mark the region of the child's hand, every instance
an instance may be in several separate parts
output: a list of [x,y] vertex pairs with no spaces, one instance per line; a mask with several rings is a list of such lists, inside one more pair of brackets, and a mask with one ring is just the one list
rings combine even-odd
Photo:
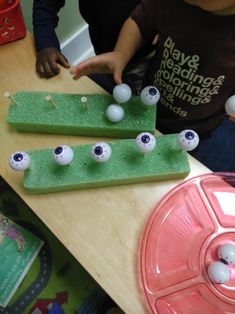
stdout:
[[106,53],[93,57],[90,58],[86,60],[70,70],[71,74],[73,75],[73,79],[76,80],[85,75],[88,75],[94,73],[113,73],[115,82],[118,84],[122,84],[122,73],[126,64],[124,55],[120,52],[114,51],[115,52]]
[[52,77],[58,74],[59,73],[59,69],[58,64],[59,64],[66,68],[69,68],[70,66],[66,58],[63,56],[59,50],[53,47],[48,47],[40,50],[37,54],[36,66],[36,70],[39,75],[43,77]]

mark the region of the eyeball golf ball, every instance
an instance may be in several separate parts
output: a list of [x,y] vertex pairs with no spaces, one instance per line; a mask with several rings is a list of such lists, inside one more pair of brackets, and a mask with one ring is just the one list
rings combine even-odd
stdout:
[[218,250],[218,255],[220,259],[228,264],[235,264],[235,245],[231,244],[232,243],[228,243],[220,246]]
[[156,144],[156,140],[154,136],[151,133],[145,132],[141,133],[136,137],[136,146],[138,150],[142,153],[147,153],[151,151],[155,148]]
[[190,151],[194,149],[198,146],[199,142],[199,138],[198,134],[195,131],[187,129],[182,131],[181,131],[178,136],[178,144],[182,150]]
[[17,171],[23,171],[30,167],[31,160],[30,156],[25,152],[14,152],[10,157],[9,162],[9,166],[13,169]]
[[109,121],[110,120],[112,122],[118,122],[122,120],[124,116],[124,110],[120,105],[114,104],[112,104],[108,106],[106,110],[106,115]]
[[226,100],[225,105],[225,109],[226,111],[230,116],[235,117],[235,95],[234,95],[230,97]]
[[223,284],[229,281],[230,279],[230,271],[227,265],[219,261],[215,261],[217,262],[211,262],[208,267],[208,275],[211,281],[212,281],[219,284]]
[[98,162],[101,162],[99,163],[105,162],[110,159],[112,152],[111,148],[107,143],[103,142],[98,142],[92,146],[92,150],[91,154],[93,159]]
[[131,98],[132,94],[131,88],[127,85],[127,84],[123,83],[119,85],[116,85],[113,90],[113,96],[115,100],[119,103],[124,103],[128,101]]
[[74,155],[74,153],[70,146],[65,145],[61,145],[57,147],[56,147],[53,155],[56,162],[60,165],[64,166],[70,164],[72,162]]
[[148,106],[156,105],[160,98],[160,93],[156,87],[154,86],[147,86],[141,91],[140,96],[142,103]]

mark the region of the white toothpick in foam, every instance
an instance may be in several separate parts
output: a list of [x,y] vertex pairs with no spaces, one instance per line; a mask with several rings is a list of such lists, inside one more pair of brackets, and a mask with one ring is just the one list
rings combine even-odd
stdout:
[[84,108],[87,109],[88,109],[88,106],[87,101],[88,101],[87,97],[83,96],[82,98],[81,96],[81,101]]
[[45,98],[45,100],[49,102],[56,108],[58,108],[58,107],[53,98],[51,95],[47,95]]
[[4,95],[4,97],[10,99],[12,103],[13,103],[18,106],[19,106],[19,103],[16,101],[14,99],[11,95],[10,92],[5,92]]

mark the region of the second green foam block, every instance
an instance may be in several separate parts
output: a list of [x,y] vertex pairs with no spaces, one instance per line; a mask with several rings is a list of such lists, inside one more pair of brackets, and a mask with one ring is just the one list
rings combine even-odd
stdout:
[[74,158],[71,164],[65,166],[61,166],[55,163],[53,156],[53,149],[48,149],[36,150],[28,152],[31,158],[31,165],[29,169],[25,170],[23,183],[26,190],[32,193],[44,193],[89,188],[94,188],[108,186],[165,180],[172,179],[183,178],[187,176],[190,170],[187,153],[179,148],[176,134],[171,134],[157,137],[157,143],[153,152],[143,155],[137,151],[134,139],[127,139],[108,142],[112,150],[112,156],[106,163],[98,163],[91,158],[92,144],[81,145],[72,147],[74,154]]

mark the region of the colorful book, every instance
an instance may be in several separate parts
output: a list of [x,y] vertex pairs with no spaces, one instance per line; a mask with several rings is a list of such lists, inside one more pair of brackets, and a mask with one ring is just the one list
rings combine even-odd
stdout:
[[10,301],[16,290],[24,278],[27,272],[37,256],[43,244],[43,241],[5,216],[0,213],[0,304],[2,307],[6,307]]

